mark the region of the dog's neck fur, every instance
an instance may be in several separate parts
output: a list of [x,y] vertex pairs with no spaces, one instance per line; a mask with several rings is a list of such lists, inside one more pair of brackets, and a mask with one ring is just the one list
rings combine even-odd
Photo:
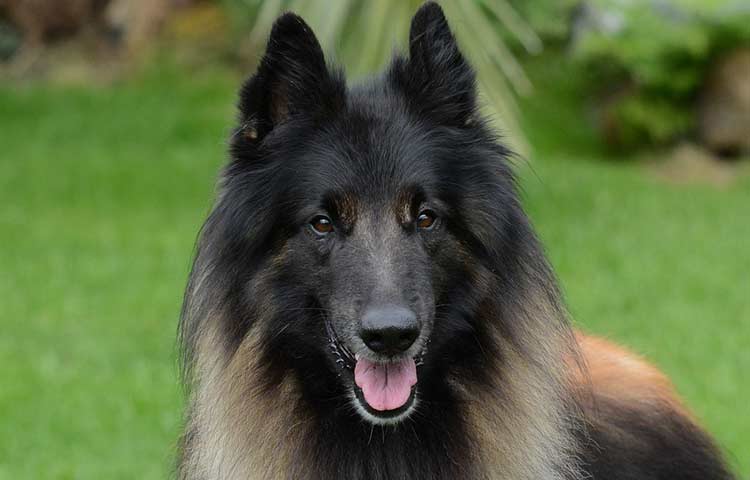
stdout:
[[[568,354],[567,329],[564,322],[548,321],[555,309],[543,302],[527,302],[538,307],[516,314],[528,316],[524,321],[546,323],[547,327],[528,326],[523,346],[513,345],[496,331],[496,340],[503,353],[503,365],[483,366],[497,369],[496,383],[491,385],[469,385],[456,375],[447,379],[456,396],[454,418],[437,418],[429,424],[430,436],[423,436],[419,422],[407,420],[396,427],[368,427],[351,412],[340,412],[336,417],[341,423],[316,417],[305,405],[299,382],[290,374],[270,390],[262,376],[262,346],[258,336],[251,333],[229,359],[222,353],[220,332],[205,331],[195,353],[195,387],[183,447],[179,479],[242,479],[403,478],[473,478],[507,480],[559,480],[579,478],[575,452],[573,408],[566,403],[566,373],[560,368]],[[544,338],[534,338],[534,332],[544,332]],[[351,429],[352,422],[359,422],[359,428]]]

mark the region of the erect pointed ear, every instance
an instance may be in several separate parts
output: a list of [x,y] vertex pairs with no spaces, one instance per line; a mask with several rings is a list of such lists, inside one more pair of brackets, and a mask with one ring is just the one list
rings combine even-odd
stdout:
[[469,122],[476,110],[476,97],[475,74],[459,50],[457,43],[440,6],[434,2],[426,2],[416,13],[411,22],[409,49],[410,56],[406,63],[397,59],[391,72],[392,81],[407,94],[419,111],[444,124],[462,126]]
[[316,115],[334,112],[344,104],[345,92],[343,77],[332,74],[327,68],[321,47],[310,27],[298,15],[287,13],[277,19],[272,28],[266,51],[255,74],[247,80],[241,89],[239,105],[242,137],[251,141],[261,139],[277,126],[294,116],[299,114]]

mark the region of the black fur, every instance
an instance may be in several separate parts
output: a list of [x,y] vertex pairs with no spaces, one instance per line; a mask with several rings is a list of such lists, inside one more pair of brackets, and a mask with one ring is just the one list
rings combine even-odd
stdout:
[[636,480],[700,480],[707,479],[726,480],[734,478],[722,463],[720,455],[710,438],[691,421],[664,406],[650,406],[646,409],[622,403],[616,399],[599,397],[589,411],[587,430],[591,436],[583,440],[587,448],[582,450],[587,470],[595,479]]
[[[458,377],[465,385],[487,385],[508,352],[495,340],[500,334],[518,353],[528,351],[528,331],[540,328],[522,313],[530,289],[540,291],[557,315],[549,330],[568,331],[554,278],[519,202],[508,153],[477,113],[474,72],[461,54],[439,6],[427,2],[412,21],[408,58],[398,56],[382,76],[348,89],[340,71],[327,68],[321,49],[310,28],[296,15],[286,13],[274,25],[266,53],[256,73],[240,91],[239,124],[231,139],[231,161],[223,172],[219,198],[204,227],[185,300],[181,327],[187,382],[195,381],[201,341],[211,322],[217,322],[219,349],[228,364],[248,336],[258,335],[263,345],[259,391],[272,391],[291,376],[300,387],[299,415],[315,425],[288,470],[290,478],[329,479],[433,479],[486,478],[476,453],[479,441],[466,422],[466,404],[445,378]],[[358,315],[373,297],[406,304],[419,315],[425,337],[424,364],[419,367],[419,407],[409,418],[393,426],[374,426],[363,419],[351,406],[351,375],[331,350],[325,322],[332,322],[342,344],[355,350]],[[581,419],[568,427],[581,438],[584,476],[587,472],[597,479],[729,479],[717,455],[701,432],[668,414],[660,424],[629,421],[637,415],[625,406],[606,405],[605,422]],[[413,217],[426,205],[438,214],[439,225],[428,232],[416,231]],[[309,227],[310,219],[324,211],[335,223],[334,233],[319,238]],[[191,423],[184,440],[185,455],[202,447]],[[390,288],[383,287],[378,254],[386,256]],[[644,442],[624,441],[620,427]],[[182,466],[182,479],[201,478]],[[502,402],[513,393],[500,391],[495,400]],[[573,478],[574,473],[560,473],[560,478]]]

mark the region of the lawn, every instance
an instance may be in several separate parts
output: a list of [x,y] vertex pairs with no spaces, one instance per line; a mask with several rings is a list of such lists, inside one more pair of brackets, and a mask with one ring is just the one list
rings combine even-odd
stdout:
[[[238,80],[228,73],[165,70],[143,74],[115,86],[90,89],[58,86],[0,87],[0,327],[0,479],[158,479],[168,477],[180,424],[182,394],[177,379],[175,332],[180,303],[196,233],[210,205],[217,169],[224,160],[225,138],[233,117],[234,89]],[[669,373],[700,419],[715,433],[739,472],[750,474],[750,415],[748,411],[750,358],[750,181],[746,178],[725,189],[669,186],[650,177],[642,166],[605,160],[574,108],[541,95],[525,103],[530,140],[536,148],[529,162],[520,163],[525,202],[559,275],[572,313],[579,326],[622,342],[649,357]]]

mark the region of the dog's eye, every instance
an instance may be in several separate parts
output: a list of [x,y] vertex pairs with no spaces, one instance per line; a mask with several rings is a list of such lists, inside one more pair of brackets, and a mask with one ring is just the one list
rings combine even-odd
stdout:
[[433,227],[436,221],[436,217],[435,213],[430,210],[423,210],[418,216],[416,222],[417,228],[422,229],[429,229]]
[[319,215],[314,217],[310,223],[311,228],[319,235],[325,235],[333,231],[333,225],[331,219],[323,215]]

